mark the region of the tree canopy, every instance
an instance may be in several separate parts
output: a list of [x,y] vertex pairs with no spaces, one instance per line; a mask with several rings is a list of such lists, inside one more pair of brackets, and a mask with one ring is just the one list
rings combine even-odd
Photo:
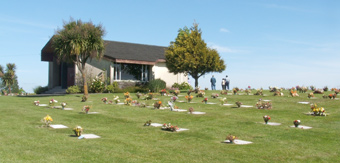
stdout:
[[105,50],[103,37],[105,33],[105,31],[101,25],[96,26],[91,22],[85,22],[85,23],[80,20],[75,21],[72,19],[67,23],[64,22],[63,29],[58,29],[52,39],[52,45],[56,54],[60,60],[68,62],[72,62],[77,65],[78,68],[82,75],[84,87],[84,95],[88,96],[88,90],[87,86],[86,77],[85,65],[88,59],[96,58],[99,59],[103,56]]
[[3,68],[0,64],[0,77],[2,82],[2,86],[6,89],[7,89],[9,93],[12,93],[13,87],[14,85],[17,93],[18,84],[16,74],[15,75],[16,69],[16,65],[13,63],[9,63],[7,64],[6,65],[6,70],[5,72]]
[[165,53],[166,61],[166,65],[170,72],[177,74],[178,73],[186,73],[192,76],[195,80],[195,87],[199,86],[198,85],[198,78],[207,73],[212,72],[222,72],[226,67],[223,60],[215,49],[208,48],[204,41],[201,37],[202,34],[201,29],[198,28],[198,24],[194,23],[193,26],[189,29],[185,27],[179,30],[177,37],[174,42],[171,42],[168,48]]

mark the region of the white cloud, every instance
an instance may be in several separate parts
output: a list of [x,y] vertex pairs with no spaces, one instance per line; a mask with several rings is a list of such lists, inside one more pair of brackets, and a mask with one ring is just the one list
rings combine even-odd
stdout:
[[229,30],[225,28],[221,28],[220,31],[220,32],[229,33],[230,31]]

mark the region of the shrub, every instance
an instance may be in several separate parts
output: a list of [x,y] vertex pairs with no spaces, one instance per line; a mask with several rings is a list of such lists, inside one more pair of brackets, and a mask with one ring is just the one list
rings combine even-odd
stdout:
[[67,88],[66,93],[69,94],[74,94],[82,92],[81,91],[79,87],[75,85],[73,86],[71,86]]
[[166,82],[160,79],[154,79],[156,80],[151,80],[148,85],[149,90],[153,92],[158,92],[162,89],[165,89],[166,87]]
[[105,87],[105,83],[100,80],[102,79],[98,78],[95,78],[90,85],[90,91],[94,93],[102,93],[104,91]]
[[174,83],[172,86],[172,88],[178,88],[180,90],[188,90],[193,88],[186,82],[184,82],[180,84],[178,83]]
[[43,86],[39,86],[34,88],[34,93],[37,94],[42,94],[44,92],[48,91],[48,86],[42,87]]
[[115,91],[118,87],[118,83],[117,82],[113,82],[112,84],[107,86],[106,89],[105,93],[106,92],[112,93],[115,92]]

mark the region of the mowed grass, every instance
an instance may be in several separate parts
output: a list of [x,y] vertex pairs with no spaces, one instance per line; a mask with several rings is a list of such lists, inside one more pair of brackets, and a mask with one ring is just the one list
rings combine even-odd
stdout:
[[[117,95],[124,101],[122,94],[91,94],[87,102],[80,102],[82,95],[74,95],[39,97],[16,97],[0,96],[0,162],[309,162],[340,162],[340,100],[323,99],[321,95],[316,95],[317,99],[307,99],[307,93],[301,93],[299,97],[288,97],[288,91],[284,91],[285,97],[274,97],[272,92],[265,91],[266,97],[242,95],[221,95],[228,98],[228,103],[234,104],[239,101],[246,105],[255,105],[260,98],[271,101],[274,109],[268,110],[261,110],[253,108],[237,108],[233,106],[221,106],[219,100],[210,98],[211,93],[220,93],[216,91],[205,91],[209,101],[218,104],[212,105],[202,103],[203,98],[194,97],[193,103],[174,103],[182,109],[192,107],[197,111],[207,112],[205,115],[190,115],[185,112],[172,112],[168,110],[158,110],[121,105],[104,104],[100,98],[107,97],[112,100],[113,95]],[[163,131],[158,127],[146,127],[142,125],[148,120],[157,123],[171,123],[181,128],[188,128],[188,131],[174,133]],[[304,114],[310,111],[310,105],[297,104],[301,101],[315,102],[320,106],[324,107],[329,116],[323,117],[308,116]],[[36,106],[32,102],[39,99],[41,104],[47,104],[51,98],[58,100],[58,107],[60,102],[67,102],[69,107],[75,109],[70,111]],[[83,126],[85,133],[92,133],[102,137],[99,139],[76,139],[72,130],[77,125]],[[229,133],[235,135],[240,139],[253,142],[253,144],[245,145],[238,145],[221,143]],[[48,114],[53,118],[52,124],[62,124],[68,126],[68,129],[55,129],[43,127],[41,119]],[[302,125],[314,127],[308,130],[299,129],[290,127],[295,119],[300,119]],[[283,123],[279,126],[271,126],[262,124],[264,115],[271,115],[271,122]],[[83,105],[92,105],[90,112],[99,112],[99,114],[81,114]],[[157,96],[165,104],[171,98],[166,96]],[[133,100],[137,100],[136,95],[132,93]],[[180,96],[179,100],[185,100],[184,96]],[[154,103],[151,99],[150,104]]]

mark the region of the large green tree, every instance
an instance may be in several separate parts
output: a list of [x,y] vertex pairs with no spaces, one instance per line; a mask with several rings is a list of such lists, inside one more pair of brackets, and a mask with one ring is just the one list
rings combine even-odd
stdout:
[[12,87],[15,83],[17,86],[17,78],[15,74],[15,71],[16,67],[14,63],[13,64],[9,63],[6,66],[6,70],[5,72],[2,66],[0,66],[0,77],[2,81],[2,85],[6,88],[8,89],[8,93],[12,93]]
[[72,62],[77,65],[78,68],[82,75],[83,82],[84,94],[86,97],[88,94],[88,88],[86,80],[86,75],[85,66],[88,59],[96,58],[99,59],[102,57],[105,49],[104,44],[104,40],[101,38],[104,36],[105,32],[104,28],[100,25],[95,25],[91,22],[83,22],[80,20],[75,21],[72,19],[67,23],[64,22],[63,29],[58,29],[52,39],[52,45],[56,54],[60,60],[68,62]]
[[223,60],[215,49],[208,48],[204,41],[201,37],[202,34],[201,29],[198,28],[198,24],[194,23],[193,26],[189,29],[185,27],[179,30],[177,37],[174,42],[171,42],[168,48],[165,53],[166,61],[166,65],[170,72],[177,74],[178,73],[187,73],[195,79],[195,87],[199,86],[198,85],[198,79],[203,75],[210,72],[222,72],[226,67]]

